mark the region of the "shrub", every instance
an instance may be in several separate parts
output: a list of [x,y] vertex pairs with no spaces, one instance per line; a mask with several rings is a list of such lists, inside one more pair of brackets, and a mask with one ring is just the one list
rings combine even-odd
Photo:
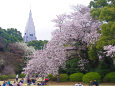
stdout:
[[114,67],[113,63],[113,59],[109,57],[104,57],[103,60],[100,61],[97,68],[96,67],[96,72],[98,72],[101,76],[102,80],[104,78],[107,73],[111,72],[111,69],[112,71]]
[[16,74],[9,74],[8,77],[10,79],[15,79],[16,78]]
[[82,73],[73,73],[75,74],[71,74],[69,78],[71,80],[69,81],[74,81],[81,82],[82,80],[82,78],[84,74]]
[[82,81],[88,83],[91,79],[92,81],[97,80],[99,83],[101,79],[101,78],[100,74],[96,72],[90,72],[84,75],[82,80],[84,80]]
[[57,75],[55,75],[49,74],[47,77],[48,79],[52,81],[56,81],[57,79]]
[[115,82],[115,72],[109,72],[111,73],[107,73],[105,76],[103,81],[106,82],[113,82],[111,83]]
[[50,74],[46,77],[50,80],[52,80],[53,76],[54,75]]
[[56,81],[57,79],[57,75],[53,75],[52,80],[52,81]]
[[6,75],[1,75],[0,78],[0,80],[7,80],[8,78],[8,76]]
[[60,74],[60,81],[63,82],[67,81],[68,79],[68,75],[66,74]]
[[21,78],[25,78],[26,75],[24,74],[20,74],[19,77]]

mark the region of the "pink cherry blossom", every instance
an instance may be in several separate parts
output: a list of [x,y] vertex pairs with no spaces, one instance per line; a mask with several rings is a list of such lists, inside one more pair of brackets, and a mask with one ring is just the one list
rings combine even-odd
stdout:
[[104,51],[105,49],[107,54],[106,55],[108,56],[115,57],[115,46],[109,45],[108,46],[104,46]]
[[[83,47],[76,48],[75,45],[76,41],[78,41],[85,42],[87,45],[91,43],[95,43],[98,39],[100,36],[100,34],[96,32],[98,28],[100,31],[100,27],[101,23],[97,20],[93,20],[91,16],[90,15],[90,8],[83,6],[78,10],[68,15],[65,14],[59,15],[56,17],[58,18],[53,20],[56,24],[57,27],[59,27],[59,29],[57,29],[53,32],[52,33],[52,38],[47,44],[43,50],[35,51],[32,57],[33,57],[28,63],[26,68],[23,69],[25,70],[24,73],[28,74],[26,75],[38,74],[43,75],[45,76],[52,73],[53,74],[58,74],[58,71],[60,66],[65,67],[65,61],[67,61],[69,57],[71,57],[72,54],[69,51],[75,52],[80,49],[86,48],[86,45]],[[79,65],[81,68],[81,70],[85,70],[84,67],[85,63],[89,62],[81,57],[80,58]]]

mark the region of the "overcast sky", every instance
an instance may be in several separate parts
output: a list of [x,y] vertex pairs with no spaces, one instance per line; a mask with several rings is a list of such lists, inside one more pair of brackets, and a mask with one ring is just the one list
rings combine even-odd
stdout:
[[20,32],[21,30],[22,36],[23,36],[27,20],[28,20],[30,8],[31,8],[33,20],[34,20],[34,23],[36,31],[36,35],[38,40],[50,40],[51,38],[51,32],[56,29],[55,25],[56,24],[51,21],[52,20],[57,17],[55,16],[63,13],[68,13],[72,11],[71,7],[74,5],[80,4],[85,5],[87,6],[91,0],[0,0],[0,27],[2,27],[4,29],[11,28],[15,28],[19,30]]

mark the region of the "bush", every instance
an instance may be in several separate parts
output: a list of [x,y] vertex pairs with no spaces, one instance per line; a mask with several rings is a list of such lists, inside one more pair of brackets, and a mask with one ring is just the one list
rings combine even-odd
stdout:
[[2,75],[0,76],[0,80],[4,81],[2,80],[8,80],[8,76],[6,75]]
[[57,75],[55,75],[49,74],[47,77],[48,79],[52,81],[56,81],[57,79]]
[[52,80],[53,76],[54,75],[50,74],[46,77],[50,80]]
[[68,80],[68,75],[66,74],[60,74],[60,82],[64,82]]
[[89,83],[90,80],[95,81],[93,80],[98,80],[96,81],[100,82],[101,78],[100,74],[96,72],[90,72],[84,75],[82,81],[83,79],[83,82]]
[[57,75],[53,75],[52,80],[53,81],[57,81]]
[[8,77],[10,79],[15,79],[16,78],[16,74],[9,74]]
[[26,75],[24,74],[20,74],[19,77],[21,78],[25,78]]
[[107,73],[111,72],[112,71],[114,67],[113,63],[113,59],[109,57],[104,57],[102,61],[100,61],[96,70],[96,72],[97,72],[101,75],[102,81],[103,79]]
[[107,74],[106,74],[103,81],[106,82],[110,82],[115,83],[115,72],[111,72]]
[[74,81],[81,82],[82,80],[82,78],[84,74],[82,73],[73,73],[75,74],[71,74],[69,78],[71,80],[69,81]]

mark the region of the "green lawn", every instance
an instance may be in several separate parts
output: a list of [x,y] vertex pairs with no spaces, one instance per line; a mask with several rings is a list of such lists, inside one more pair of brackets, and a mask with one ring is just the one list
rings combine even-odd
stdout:
[[[115,86],[115,84],[101,84],[98,86]],[[72,85],[47,85],[50,86],[74,86],[74,84]],[[90,86],[87,84],[82,84],[85,86]]]
[[[75,86],[73,85],[46,85],[49,86]],[[115,85],[98,85],[101,86],[115,86]],[[83,86],[87,86],[89,85],[85,85]]]
[[[48,85],[43,85],[45,86],[74,86],[74,84],[70,85],[66,85],[66,83],[65,81],[65,85],[61,85],[61,83],[58,84],[60,85],[51,85],[53,84],[49,85],[51,84],[49,82]],[[107,84],[98,85],[101,86],[115,86],[115,84],[111,84],[111,85],[107,83]],[[3,81],[0,81],[1,86],[3,83]],[[22,86],[27,86],[27,84],[23,84]],[[33,86],[38,86],[36,85],[30,85]],[[89,85],[85,85],[83,86],[87,86]],[[13,83],[13,81],[10,82]],[[54,82],[54,84],[55,84],[55,83]],[[56,84],[57,84],[57,83],[56,82]]]
[[[58,83],[53,81],[49,81],[48,84],[49,85],[43,85],[46,86],[73,86],[78,82],[60,82]],[[115,86],[115,83],[102,83],[98,86]],[[10,79],[10,83],[11,81],[12,85],[15,79]],[[0,85],[4,84],[3,83],[3,81],[0,81]],[[26,83],[21,86],[27,86],[27,83]],[[84,86],[89,86],[87,84],[83,83]],[[30,85],[33,86],[38,86],[36,85]],[[41,81],[41,79],[38,80]],[[20,79],[19,78],[19,80],[20,80]]]

